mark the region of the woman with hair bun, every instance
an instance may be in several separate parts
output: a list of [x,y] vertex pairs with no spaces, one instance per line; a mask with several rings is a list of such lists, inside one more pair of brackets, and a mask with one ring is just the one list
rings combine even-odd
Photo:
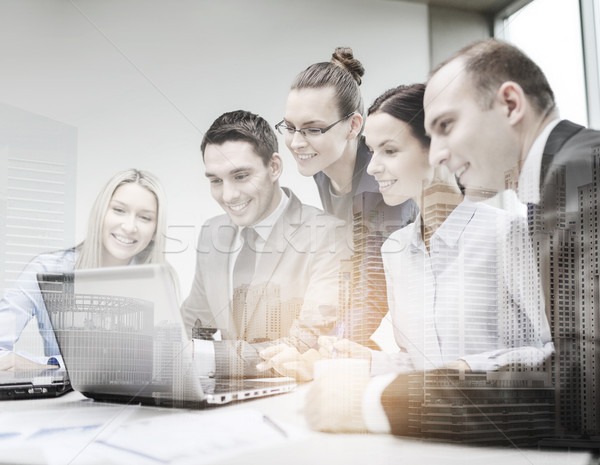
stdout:
[[[353,298],[343,327],[338,327],[335,332],[365,346],[376,347],[370,338],[387,312],[386,286],[381,258],[380,247],[383,241],[391,232],[412,222],[419,212],[412,199],[392,207],[385,204],[376,181],[366,170],[371,158],[363,136],[364,106],[359,87],[365,70],[350,48],[337,47],[330,61],[313,64],[297,75],[290,87],[283,120],[276,125],[277,131],[285,137],[285,143],[296,161],[300,174],[313,177],[317,185],[324,210],[347,222],[348,231],[354,243],[355,253],[362,253],[360,259],[365,266],[359,266],[358,286],[351,293],[359,298]],[[261,355],[280,373],[293,376],[298,374],[280,368],[290,359],[298,358],[296,353],[285,357],[286,348],[273,348]]]
[[[392,232],[412,222],[419,212],[412,199],[395,206],[386,205],[381,195],[377,182],[366,170],[372,156],[365,143],[363,133],[365,110],[359,86],[365,71],[360,61],[355,58],[351,48],[337,47],[333,53],[330,61],[313,64],[297,75],[291,86],[286,105],[284,120],[277,125],[279,132],[285,136],[285,143],[295,159],[300,173],[305,176],[313,176],[318,188],[324,210],[346,221],[356,250],[363,252],[362,261],[369,262],[370,270],[361,269],[359,294],[363,296],[360,302],[354,300],[348,320],[355,322],[346,326],[345,332],[352,340],[371,346],[370,337],[387,311],[387,298],[379,248],[384,239]],[[360,224],[354,224],[355,218],[359,218]]]
[[[464,198],[453,176],[444,166],[432,166],[429,161],[430,138],[425,134],[423,105],[424,83],[390,89],[377,98],[369,109],[365,132],[367,145],[374,151],[368,170],[377,179],[385,202],[393,206],[410,198],[423,207],[415,222],[391,234],[381,248],[390,298],[390,311],[395,341],[400,349],[387,352],[369,350],[349,341],[321,336],[319,356],[368,359],[373,377],[357,372],[341,377],[337,372],[323,373],[312,385],[307,394],[304,411],[308,424],[314,429],[335,432],[389,432],[403,436],[412,434],[406,410],[411,401],[419,398],[409,373],[430,373],[432,377],[464,376],[464,372],[485,373],[502,370],[502,375],[539,371],[554,349],[543,303],[539,301],[540,283],[525,219],[489,205]],[[492,398],[495,385],[489,383],[475,390],[477,399]],[[502,386],[503,395],[511,394]],[[310,366],[305,366],[304,371],[310,373]]]
[[[37,363],[45,364],[53,358],[58,358],[60,354],[37,282],[37,273],[69,272],[74,269],[108,267],[153,263],[166,264],[164,252],[166,227],[166,197],[159,181],[150,173],[134,169],[129,169],[117,173],[106,183],[98,195],[90,213],[87,236],[83,242],[70,249],[40,254],[29,263],[11,288],[7,289],[0,303],[0,370],[8,370],[35,367]],[[13,351],[14,345],[19,339],[24,328],[35,317],[43,340],[45,357],[35,357],[28,354],[18,354]]]
[[383,225],[377,228],[382,231],[398,229],[413,220],[417,212],[415,205],[410,201],[400,206],[391,208],[383,202],[374,178],[365,171],[370,159],[370,153],[363,140],[364,106],[359,87],[365,71],[361,63],[355,58],[351,48],[337,47],[332,55],[331,61],[313,64],[297,75],[291,86],[286,105],[284,119],[276,126],[279,132],[285,136],[285,142],[296,162],[300,173],[305,176],[313,176],[317,185],[324,210],[352,224],[354,199],[364,193],[374,194],[368,195],[369,209],[384,213]]

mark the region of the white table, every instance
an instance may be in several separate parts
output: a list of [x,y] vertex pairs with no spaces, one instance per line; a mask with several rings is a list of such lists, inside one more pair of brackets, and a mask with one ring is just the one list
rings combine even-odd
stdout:
[[[283,439],[275,446],[249,452],[211,462],[223,465],[281,464],[292,465],[325,464],[363,465],[372,464],[446,464],[481,463],[487,465],[570,465],[595,463],[588,453],[575,453],[460,446],[395,437],[388,435],[354,434],[329,434],[310,431],[307,427],[302,412],[304,397],[309,385],[302,385],[292,393],[234,404],[206,410],[187,410],[100,403],[89,401],[79,393],[73,392],[59,398],[0,402],[0,418],[8,418],[10,414],[19,413],[18,419],[51,417],[60,412],[73,413],[90,417],[103,412],[110,412],[105,426],[107,431],[120,425],[130,425],[141,419],[153,420],[157,430],[173,415],[188,413],[196,416],[234,414],[250,409],[267,415],[285,429],[290,428],[301,433],[301,439]],[[100,446],[90,441],[85,447],[81,448],[75,457],[65,462],[74,465],[136,463],[144,464],[161,463],[153,460],[145,460]],[[42,451],[35,448],[8,449],[0,436],[0,464],[28,463],[62,463],[43,456]],[[66,441],[61,447],[79,447]],[[193,459],[173,463],[194,463]],[[171,429],[163,433],[174,433]]]

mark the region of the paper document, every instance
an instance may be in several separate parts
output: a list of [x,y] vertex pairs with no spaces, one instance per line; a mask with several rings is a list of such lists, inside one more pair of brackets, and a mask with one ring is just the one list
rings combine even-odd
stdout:
[[123,424],[108,437],[98,443],[123,452],[130,452],[132,461],[144,459],[151,463],[181,464],[186,463],[203,464],[244,453],[253,450],[270,448],[292,440],[300,439],[306,434],[295,427],[280,423],[255,410],[243,409],[243,410],[188,413],[179,413],[130,422]]
[[4,413],[0,415],[0,464],[35,464],[39,463],[53,465],[69,463],[80,463],[78,459],[87,455],[88,449],[98,437],[104,434],[110,435],[111,430],[127,418],[138,407],[134,406],[102,406],[84,403],[80,406],[60,410],[56,409],[37,411]]

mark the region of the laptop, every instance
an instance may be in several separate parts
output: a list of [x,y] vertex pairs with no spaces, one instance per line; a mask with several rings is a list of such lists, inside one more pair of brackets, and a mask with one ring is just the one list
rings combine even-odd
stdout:
[[65,369],[29,369],[27,370],[5,371],[0,371],[0,400],[31,399],[37,398],[56,397],[60,396],[72,390],[70,382]]
[[179,407],[201,407],[284,393],[293,390],[297,384],[288,378],[275,378],[262,380],[205,378],[196,375],[192,354],[192,343],[186,335],[170,273],[165,265],[141,265],[78,270],[68,273],[38,273],[38,282],[71,383],[74,389],[95,400]]
[[0,371],[0,401],[6,400],[29,399],[56,397],[60,396],[72,390],[71,384],[67,374],[64,368],[52,368],[41,365],[7,371]]

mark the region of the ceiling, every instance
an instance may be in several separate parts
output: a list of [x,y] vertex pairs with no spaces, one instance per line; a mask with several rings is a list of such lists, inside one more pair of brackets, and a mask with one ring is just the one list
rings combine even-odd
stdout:
[[435,6],[454,8],[462,10],[492,15],[502,10],[508,6],[515,3],[523,3],[522,0],[461,0],[403,0],[407,1]]

